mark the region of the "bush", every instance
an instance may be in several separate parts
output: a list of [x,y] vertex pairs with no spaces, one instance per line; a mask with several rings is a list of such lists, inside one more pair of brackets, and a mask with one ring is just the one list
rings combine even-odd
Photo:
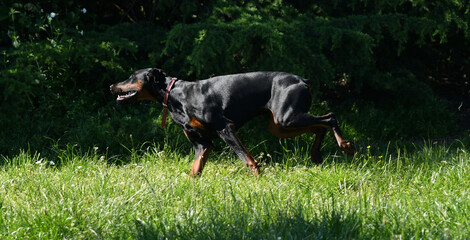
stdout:
[[[59,34],[54,38],[39,39],[29,42],[23,42],[14,48],[4,52],[3,66],[0,70],[0,87],[2,94],[0,109],[2,113],[0,120],[9,131],[2,131],[0,152],[6,154],[18,151],[19,148],[32,148],[31,150],[49,151],[48,147],[58,139],[65,144],[79,144],[84,147],[100,145],[102,149],[110,148],[116,152],[121,152],[121,141],[112,142],[111,140],[129,138],[129,126],[124,126],[125,132],[120,128],[109,130],[109,113],[113,111],[114,102],[108,90],[110,84],[126,78],[129,73],[136,69],[149,65],[148,52],[153,51],[160,46],[158,40],[162,38],[157,29],[149,34],[147,39],[139,37],[140,33],[150,30],[148,25],[122,24],[108,29],[104,32],[80,32]],[[134,37],[136,42],[125,38]],[[124,117],[124,112],[115,116]],[[138,134],[134,135],[138,138],[142,137]],[[149,139],[148,136],[140,139]],[[148,41],[150,37],[154,41]]]
[[[455,129],[455,120],[446,102],[435,94],[437,87],[444,80],[452,84],[466,86],[470,63],[469,4],[463,1],[441,2],[378,1],[357,1],[309,2],[292,0],[278,1],[210,1],[139,1],[129,2],[83,1],[79,4],[69,1],[43,1],[22,4],[8,1],[0,7],[0,34],[9,38],[0,38],[0,92],[2,96],[0,104],[0,122],[8,131],[0,132],[0,153],[7,154],[26,148],[43,151],[58,141],[67,144],[78,144],[84,147],[98,146],[113,153],[123,153],[131,142],[129,135],[133,135],[132,145],[147,142],[161,142],[163,135],[155,122],[161,108],[142,104],[135,108],[125,107],[114,108],[114,101],[107,90],[110,84],[124,79],[135,69],[158,65],[171,75],[191,80],[232,73],[263,70],[286,71],[311,79],[315,84],[315,103],[327,101],[331,103],[327,109],[314,104],[313,112],[333,110],[345,119],[346,132],[353,133],[358,139],[373,138],[387,140],[401,138],[434,137],[448,134]],[[134,128],[134,123],[138,123],[139,129]]]

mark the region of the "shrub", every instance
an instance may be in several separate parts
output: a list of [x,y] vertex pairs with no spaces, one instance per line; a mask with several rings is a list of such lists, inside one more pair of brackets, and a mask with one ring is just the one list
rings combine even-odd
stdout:
[[[51,142],[59,141],[65,144],[79,144],[86,148],[95,145],[113,152],[122,153],[133,135],[133,144],[155,141],[159,142],[163,136],[155,121],[161,108],[142,104],[134,108],[122,107],[114,109],[114,101],[108,91],[109,84],[122,80],[136,69],[158,65],[171,75],[190,80],[207,78],[214,75],[263,70],[286,71],[311,79],[314,83],[315,102],[331,101],[330,107],[346,120],[346,131],[363,138],[391,139],[441,136],[455,130],[455,121],[446,102],[435,94],[437,87],[444,80],[454,85],[467,86],[470,61],[469,4],[464,1],[439,2],[379,1],[356,1],[310,2],[291,0],[269,2],[260,0],[254,1],[139,1],[129,2],[83,1],[79,4],[55,0],[30,3],[7,1],[0,8],[0,34],[9,38],[0,38],[0,100],[0,122],[8,131],[0,132],[0,153],[7,154],[20,148],[47,149]],[[145,126],[145,130],[132,128],[133,122]],[[318,105],[314,104],[313,112],[318,112]]]

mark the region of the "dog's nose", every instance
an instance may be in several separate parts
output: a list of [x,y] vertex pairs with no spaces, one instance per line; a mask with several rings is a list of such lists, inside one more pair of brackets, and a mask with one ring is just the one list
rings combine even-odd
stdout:
[[110,86],[110,90],[111,92],[114,86],[114,84],[113,84],[111,85]]

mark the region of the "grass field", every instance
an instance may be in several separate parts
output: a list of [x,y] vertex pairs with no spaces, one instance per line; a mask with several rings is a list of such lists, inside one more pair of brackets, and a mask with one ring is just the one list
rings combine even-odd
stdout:
[[63,150],[56,159],[46,159],[37,154],[24,152],[14,157],[3,157],[0,169],[0,239],[267,239],[467,239],[470,235],[470,154],[466,145],[458,141],[450,144],[421,143],[410,148],[398,147],[379,148],[364,146],[354,158],[346,158],[338,153],[325,154],[326,160],[322,166],[311,165],[304,156],[288,151],[276,160],[268,153],[256,154],[263,164],[262,177],[253,177],[247,168],[227,150],[215,152],[200,177],[193,179],[188,177],[192,156],[155,147],[132,151],[130,160],[122,163],[109,164],[120,161],[93,151],[84,153],[69,147]]

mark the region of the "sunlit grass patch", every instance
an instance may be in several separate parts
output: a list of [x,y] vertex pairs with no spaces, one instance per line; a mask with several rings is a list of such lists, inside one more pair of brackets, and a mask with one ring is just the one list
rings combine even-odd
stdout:
[[[93,150],[87,153],[64,151],[61,162],[25,152],[13,158],[4,158],[0,173],[0,238],[5,239],[44,238],[48,239],[107,238],[142,239],[229,239],[334,239],[443,238],[462,239],[469,235],[470,203],[469,153],[465,145],[420,144],[411,149],[379,149],[366,145],[358,151],[357,158],[327,157],[323,165],[298,164],[300,160],[292,161],[271,160],[263,162],[262,177],[254,177],[244,165],[234,156],[223,152],[208,162],[201,176],[193,179],[188,177],[192,156],[181,155],[177,152],[156,147],[137,149],[132,161],[112,163]],[[299,159],[295,154],[286,153],[285,158]]]

